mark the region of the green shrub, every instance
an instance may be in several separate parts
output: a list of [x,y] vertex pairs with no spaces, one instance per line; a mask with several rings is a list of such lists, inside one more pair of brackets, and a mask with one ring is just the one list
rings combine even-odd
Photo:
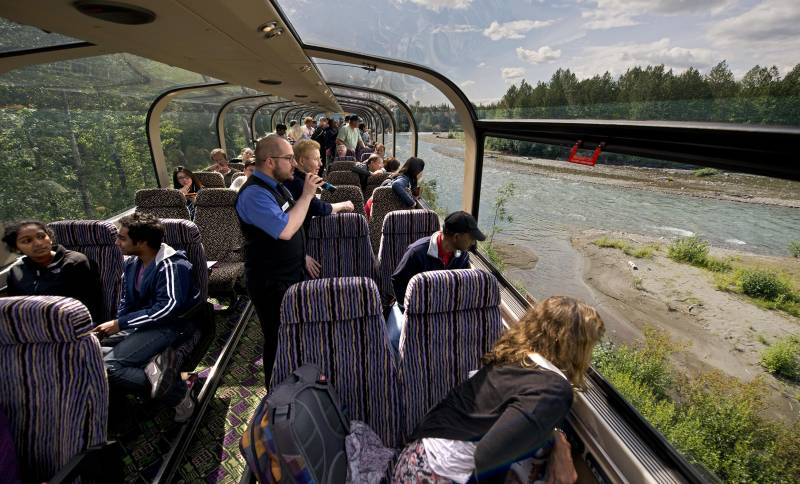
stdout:
[[774,273],[769,271],[756,269],[757,270],[743,269],[739,278],[741,290],[746,295],[755,298],[760,298],[773,301],[782,296],[791,295],[791,288]]
[[651,259],[655,251],[660,247],[656,244],[635,245],[619,239],[611,239],[607,237],[602,237],[593,241],[593,244],[601,248],[613,248],[621,250],[627,255],[637,258],[643,259],[641,258]]
[[688,263],[700,267],[706,267],[709,250],[709,243],[695,236],[676,239],[668,248],[668,257],[677,262]]
[[791,241],[788,248],[791,255],[796,258],[800,258],[800,241]]
[[732,266],[729,261],[723,260],[709,256],[708,256],[705,263],[704,267],[714,272],[728,272],[732,270]]
[[720,173],[720,170],[713,168],[701,168],[693,171],[693,175],[697,177],[706,177],[715,175]]
[[786,338],[779,340],[764,350],[761,356],[761,363],[770,373],[779,375],[794,380],[800,379],[800,339],[796,336],[791,336]]

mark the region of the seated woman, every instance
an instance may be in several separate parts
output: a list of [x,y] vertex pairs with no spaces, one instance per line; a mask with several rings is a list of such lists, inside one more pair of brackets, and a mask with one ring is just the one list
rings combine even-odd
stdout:
[[194,219],[196,194],[203,188],[202,184],[190,170],[181,166],[177,166],[173,173],[173,187],[183,193],[186,198],[186,204],[192,220]]
[[7,226],[2,239],[10,251],[20,253],[24,255],[19,262],[12,266],[7,279],[7,292],[9,296],[35,295],[45,295],[71,297],[80,301],[88,308],[94,322],[103,321],[102,306],[103,296],[99,272],[94,264],[82,253],[65,249],[63,246],[54,244],[53,235],[49,228],[41,221],[29,220],[15,223]]
[[[391,186],[394,192],[407,207],[412,208],[416,207],[416,199],[419,195],[419,189],[418,182],[421,177],[425,164],[424,160],[415,157],[411,157],[404,163],[402,167],[383,182],[380,186]],[[371,196],[367,201],[364,208],[368,219],[371,217],[371,212],[373,199]]]
[[374,153],[378,155],[383,158],[385,157],[385,146],[381,143],[376,143],[374,149]]
[[[498,479],[502,482],[511,465],[551,446],[547,471],[552,479],[547,482],[573,482],[578,478],[571,460],[569,444],[557,428],[567,415],[573,400],[573,386],[582,387],[593,349],[604,333],[604,323],[594,308],[569,297],[556,296],[546,299],[530,309],[520,321],[504,333],[482,360],[484,366],[473,376],[454,389],[421,420],[400,456],[395,469],[393,483],[428,482],[465,482],[473,477],[479,482]],[[531,482],[540,476],[526,476]]]

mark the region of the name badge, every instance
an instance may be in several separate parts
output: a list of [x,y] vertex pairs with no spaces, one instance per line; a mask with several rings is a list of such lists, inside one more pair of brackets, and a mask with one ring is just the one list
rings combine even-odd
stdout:
[[282,211],[285,212],[290,208],[290,205],[288,201],[286,202],[285,202],[281,208]]

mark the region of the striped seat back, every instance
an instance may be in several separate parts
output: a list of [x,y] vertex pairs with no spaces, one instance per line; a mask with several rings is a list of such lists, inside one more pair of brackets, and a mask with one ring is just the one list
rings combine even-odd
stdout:
[[334,171],[328,173],[325,178],[325,182],[326,181],[337,187],[345,185],[350,185],[358,187],[360,189],[361,185],[359,176],[355,173],[350,171]]
[[322,266],[321,277],[340,277],[359,276],[375,278],[376,274],[376,266],[368,234],[367,222],[364,216],[353,213],[341,213],[312,219],[309,229],[306,247],[307,254],[317,260]]
[[137,190],[135,195],[136,213],[147,213],[159,218],[169,218],[190,220],[190,214],[186,204],[186,198],[180,191],[170,188],[159,188],[155,189],[145,189]]
[[121,279],[124,262],[122,252],[116,245],[117,228],[113,223],[104,221],[80,220],[54,222],[47,225],[54,232],[56,242],[68,249],[83,253],[88,259],[96,264],[100,275],[103,293],[103,319],[100,323],[114,319],[117,313],[117,307],[120,299]]
[[376,255],[379,248],[382,228],[384,219],[387,214],[393,211],[402,210],[408,210],[408,208],[394,192],[391,186],[383,186],[375,189],[372,197],[373,201],[371,216],[369,222],[370,239]]
[[323,373],[328,376],[338,395],[344,411],[350,419],[364,421],[379,435],[386,446],[395,447],[400,445],[401,414],[397,391],[398,385],[396,367],[390,351],[377,287],[372,279],[360,277],[314,279],[291,286],[285,295],[281,308],[281,321],[276,359],[272,375],[271,387],[282,381],[304,363],[312,363],[320,367]]
[[328,169],[328,173],[339,171],[348,171],[355,166],[355,161],[345,160],[335,161],[331,163]]
[[360,188],[352,185],[340,185],[335,192],[323,191],[321,197],[322,200],[329,203],[336,203],[346,201],[351,201],[354,206],[354,213],[359,214],[365,217],[364,204],[363,196]]
[[405,253],[409,245],[421,238],[429,236],[440,229],[440,224],[437,214],[429,210],[400,210],[389,213],[384,219],[381,240],[378,251],[379,287],[384,300],[388,302],[394,296],[391,281],[391,276]]
[[401,385],[401,400],[404,410],[404,436],[409,435],[427,411],[442,400],[450,390],[467,378],[470,371],[480,368],[480,359],[491,348],[502,332],[503,327],[499,309],[500,299],[497,281],[493,275],[479,270],[464,269],[426,272],[414,276],[409,283],[405,299],[406,321],[401,333],[399,374]]
[[8,416],[21,469],[23,482],[46,482],[75,455],[90,447],[106,442],[108,388],[101,350],[97,338],[89,333],[92,328],[91,317],[84,305],[75,299],[51,296],[0,297],[0,366],[2,373],[0,380],[0,409]]
[[201,183],[203,188],[225,188],[224,178],[222,174],[214,171],[200,171],[196,172],[193,172],[199,182]]

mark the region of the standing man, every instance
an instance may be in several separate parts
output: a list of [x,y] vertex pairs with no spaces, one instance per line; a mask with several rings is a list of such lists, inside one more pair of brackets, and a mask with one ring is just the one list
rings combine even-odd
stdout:
[[346,146],[348,150],[353,152],[354,156],[355,155],[357,147],[366,148],[361,137],[361,133],[358,128],[359,119],[357,115],[353,115],[349,117],[348,124],[340,128],[336,139],[336,145],[342,144]]
[[322,174],[327,160],[326,159],[325,134],[328,128],[328,119],[325,117],[321,117],[319,121],[318,125],[313,133],[310,138],[313,141],[317,142],[320,146],[320,155],[321,165],[318,174]]
[[245,274],[247,291],[255,307],[264,335],[263,357],[265,385],[268,389],[277,348],[278,330],[280,322],[280,307],[284,294],[291,285],[304,280],[308,267],[313,267],[312,260],[305,255],[305,236],[302,227],[311,202],[324,180],[312,172],[306,175],[301,196],[295,201],[282,183],[293,179],[294,155],[291,144],[284,138],[273,134],[257,140],[255,156],[255,171],[242,186],[237,197],[236,208],[245,240]]

